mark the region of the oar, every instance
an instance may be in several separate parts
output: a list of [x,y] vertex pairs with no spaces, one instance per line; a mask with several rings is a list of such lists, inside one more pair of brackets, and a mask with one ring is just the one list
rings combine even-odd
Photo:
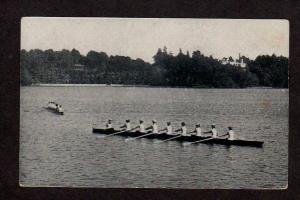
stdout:
[[[196,141],[192,142],[187,142],[183,143],[183,146],[191,145],[192,144],[199,143],[205,141],[212,140],[213,139],[217,139],[212,137],[211,137],[209,138],[208,138]],[[219,136],[216,138],[222,137],[226,135],[228,134],[226,134],[224,135]]]
[[133,140],[144,137],[149,135],[156,134],[152,132],[150,133],[149,133],[136,137],[133,138],[129,138],[125,139],[125,142]]
[[[115,135],[126,132],[128,130],[124,130],[114,133],[106,135],[102,138],[104,138]],[[129,130],[130,131],[133,129]]]
[[208,138],[200,140],[193,142],[187,142],[183,143],[183,146],[185,146],[197,143],[209,140],[214,139],[215,138],[209,137],[211,138]]
[[227,135],[227,133],[226,134],[219,136],[216,137],[222,137]]
[[[176,136],[162,141],[155,142],[158,143],[156,144],[160,143],[172,140],[183,136],[184,135],[179,134]],[[191,132],[187,133],[189,134],[193,133]]]
[[174,137],[164,140],[156,142],[157,144],[168,141],[181,137],[182,137],[181,133],[180,135],[178,135]]

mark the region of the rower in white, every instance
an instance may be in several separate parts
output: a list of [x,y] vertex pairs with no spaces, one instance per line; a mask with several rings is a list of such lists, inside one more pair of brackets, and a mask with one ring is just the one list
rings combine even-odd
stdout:
[[172,135],[173,133],[172,134],[172,129],[171,122],[168,122],[167,125],[166,129],[167,127],[167,133],[168,135]]
[[202,132],[201,129],[200,124],[196,124],[195,129],[195,130],[191,132],[193,135],[200,137],[202,136]]
[[202,136],[202,132],[201,129],[200,124],[197,124],[196,127],[196,136],[202,137],[200,136]]
[[130,121],[131,120],[127,119],[125,125],[124,125],[119,128],[125,128],[126,131],[130,131],[131,130],[131,126]]
[[217,138],[218,136],[216,128],[214,124],[212,125],[211,126],[211,130],[203,133],[211,133],[212,134],[212,138]]
[[167,134],[168,135],[173,135],[172,130],[171,122],[167,122],[167,124],[166,128],[162,129],[161,132],[163,132]]
[[137,130],[141,133],[145,133],[145,127],[142,119],[141,121],[140,119],[139,124],[139,125],[132,130]]
[[153,121],[152,119],[152,124],[153,122],[152,126],[151,126],[145,129],[147,130],[151,130],[152,133],[157,134],[159,133],[158,128],[158,126],[155,119]]
[[187,134],[187,129],[185,125],[185,122],[182,122],[181,124],[181,128],[176,130],[175,131],[175,132],[179,132],[180,131],[182,136],[189,136],[191,135]]
[[229,137],[226,139],[230,140],[234,140],[234,130],[233,132],[232,127],[228,127],[229,130],[226,135]]
[[106,128],[108,129],[112,129],[113,128],[112,125],[112,120],[110,118],[106,124]]

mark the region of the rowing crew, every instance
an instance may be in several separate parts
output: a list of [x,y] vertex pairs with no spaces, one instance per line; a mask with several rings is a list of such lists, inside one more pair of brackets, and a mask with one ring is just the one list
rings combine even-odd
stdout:
[[[142,133],[148,133],[152,132],[154,134],[162,134],[164,133],[170,135],[176,135],[180,134],[183,136],[190,136],[195,135],[193,136],[203,137],[205,133],[206,134],[211,134],[212,139],[213,138],[217,138],[218,137],[218,133],[215,124],[211,125],[211,130],[204,132],[202,132],[200,124],[196,124],[195,129],[192,131],[188,133],[186,127],[185,122],[181,122],[181,127],[173,132],[173,128],[172,127],[171,122],[167,122],[167,126],[163,129],[159,131],[158,126],[156,120],[152,120],[152,125],[146,128],[145,127],[143,120],[139,120],[139,125],[133,128],[131,128],[131,124],[129,119],[127,119],[124,125],[120,127],[123,131],[138,131]],[[228,127],[228,132],[224,135],[221,136],[227,136],[228,141],[229,140],[234,140],[234,132],[232,128],[233,127]],[[111,119],[109,119],[106,125],[107,130],[108,129],[112,129],[113,128]]]

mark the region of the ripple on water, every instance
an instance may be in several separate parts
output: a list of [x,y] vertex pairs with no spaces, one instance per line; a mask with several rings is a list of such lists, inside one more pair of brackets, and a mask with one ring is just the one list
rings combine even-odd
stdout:
[[[287,182],[288,128],[288,90],[265,90],[261,89],[245,90],[217,89],[213,90],[205,89],[151,88],[82,87],[21,87],[20,122],[20,182],[25,185],[46,186],[124,187],[179,188],[284,188]],[[142,117],[148,126],[154,117],[162,127],[168,121],[172,121],[174,127],[179,127],[181,121],[185,121],[189,130],[197,123],[201,123],[202,130],[208,130],[211,123],[215,123],[220,133],[225,132],[228,125],[233,126],[238,138],[265,141],[264,148],[254,148],[203,144],[184,146],[180,143],[172,141],[156,144],[155,140],[141,139],[125,142],[123,137],[117,136],[105,138],[91,133],[92,126],[101,126],[108,118],[112,118],[115,127],[122,125],[125,119],[130,118],[134,126]],[[65,112],[63,116],[56,115],[42,108],[50,100],[56,101],[64,106]]]

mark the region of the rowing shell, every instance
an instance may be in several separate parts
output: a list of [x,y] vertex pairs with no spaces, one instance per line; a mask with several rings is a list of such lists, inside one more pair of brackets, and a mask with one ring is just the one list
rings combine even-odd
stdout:
[[[213,139],[207,140],[200,143],[213,144],[218,144],[230,146],[231,145],[243,146],[258,147],[262,147],[264,142],[260,141],[239,140],[231,140],[219,138],[215,138]],[[174,139],[174,141],[185,142],[193,142],[201,140],[211,138],[209,137],[201,137],[193,135],[191,136],[185,136],[179,137]],[[156,134],[148,135],[142,138],[153,139],[166,140],[175,136],[177,135],[168,135],[164,133],[160,134]],[[93,133],[102,134],[106,135],[114,133],[119,132],[119,130],[109,129],[103,129],[93,128]],[[137,137],[142,135],[146,133],[137,132],[127,132],[129,131],[118,134],[118,136],[129,137]]]

